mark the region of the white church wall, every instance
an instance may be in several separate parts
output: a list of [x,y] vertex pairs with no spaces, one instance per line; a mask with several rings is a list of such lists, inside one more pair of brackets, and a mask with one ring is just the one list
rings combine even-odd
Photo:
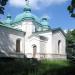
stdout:
[[21,39],[21,53],[24,53],[24,32],[22,32],[12,29],[6,27],[0,26],[0,51],[6,53],[10,53],[11,52],[15,53],[16,51],[16,41],[17,39]]
[[46,50],[46,44],[47,42],[43,40],[41,40],[40,43],[40,59],[44,59],[46,55],[46,52],[45,54]]
[[22,30],[22,22],[18,23],[17,22],[13,28],[15,29],[19,29]]
[[[47,38],[47,40],[46,41],[42,40],[38,37],[34,36],[30,38],[29,37],[33,34],[31,33],[35,32],[35,26],[32,20],[26,20],[22,22],[17,26],[15,27],[19,29],[20,29],[25,32],[26,32],[25,39],[24,37],[25,41],[25,46],[24,44],[25,48],[24,46],[25,50],[25,53],[28,58],[32,58],[33,56],[33,46],[31,45],[35,44],[37,47],[37,53],[36,51],[37,55],[36,53],[36,58],[43,58],[41,57],[49,58],[53,58],[55,56],[56,57],[60,57],[56,55],[59,53],[58,52],[58,41],[61,40],[61,46],[60,47],[61,49],[59,54],[64,55],[66,54],[65,49],[66,45],[65,40],[65,38],[61,31],[57,32],[59,33],[54,33],[53,35],[52,31],[42,32],[43,33],[39,32],[40,37],[41,36],[43,36]],[[60,58],[66,58],[64,56]]]
[[46,48],[45,57],[47,58],[51,58],[51,55],[50,55],[52,52],[52,32],[51,31],[46,33],[41,34],[39,35],[45,36],[48,40],[46,43]]
[[26,20],[22,22],[21,23],[17,25],[16,24],[14,28],[16,28],[20,29],[25,32],[26,32],[26,36],[29,36],[33,33],[31,32],[35,32],[35,26],[32,21],[33,20]]
[[40,55],[40,41],[38,37],[33,36],[32,38],[31,38],[27,41],[26,41],[25,45],[26,43],[25,53],[28,58],[32,58],[33,56],[33,45],[36,45],[37,48],[36,53],[36,58],[40,58],[39,53]]
[[40,52],[41,54],[45,54],[46,50],[46,41],[40,40]]
[[46,53],[52,53],[52,32],[46,32],[48,33],[43,33],[39,35],[45,36],[48,40],[46,44]]
[[[67,58],[65,57],[66,53],[66,39],[64,35],[63,35],[61,31],[55,33],[53,33],[53,37],[52,42],[53,40],[52,44],[53,48],[53,52],[51,53],[56,54],[58,54],[56,55],[60,54],[60,57],[58,55],[59,59],[61,56],[64,56],[61,58]],[[60,44],[62,45],[58,46],[58,41],[60,40],[62,42]]]

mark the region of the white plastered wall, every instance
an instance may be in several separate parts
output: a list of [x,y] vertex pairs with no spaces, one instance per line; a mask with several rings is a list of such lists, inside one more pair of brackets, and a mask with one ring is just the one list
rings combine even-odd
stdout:
[[[53,45],[52,43],[53,50],[52,54],[53,52],[53,54],[60,54],[61,55],[60,57],[58,55],[59,58],[66,58],[65,54],[66,56],[66,39],[64,35],[63,35],[61,31],[57,31],[59,32],[53,33],[52,39],[53,37],[52,41]],[[58,43],[59,39],[61,42],[61,48],[59,52],[59,53],[58,52]],[[64,56],[62,57],[61,56],[62,56]]]
[[[21,24],[20,22],[18,26],[17,24],[14,28],[20,29],[25,32],[26,32],[25,39],[24,37],[25,41],[25,47],[24,45],[25,50],[25,53],[27,57],[32,58],[31,53],[32,53],[31,49],[32,51],[30,42],[29,37],[30,36],[31,36],[33,31],[34,33],[35,31],[35,26],[32,21],[33,20],[24,20],[26,21],[22,21]],[[27,54],[28,54],[28,55],[27,56]]]
[[46,48],[45,52],[46,56],[44,57],[49,58],[53,57],[50,55],[52,52],[52,32],[50,30],[50,32],[39,34],[40,35],[45,37],[49,40],[45,42],[46,46]]
[[25,37],[24,32],[21,32],[7,27],[4,27],[0,26],[0,51],[4,52],[5,53],[15,53],[16,51],[16,41],[17,39],[21,39],[21,47],[20,52],[23,53],[24,53],[24,35]]
[[26,41],[27,43],[26,44],[25,51],[26,55],[28,58],[32,58],[33,56],[33,45],[36,45],[37,47],[36,54],[36,58],[40,58],[39,54],[40,52],[40,41],[39,37],[36,37],[34,36],[30,38],[30,39]]

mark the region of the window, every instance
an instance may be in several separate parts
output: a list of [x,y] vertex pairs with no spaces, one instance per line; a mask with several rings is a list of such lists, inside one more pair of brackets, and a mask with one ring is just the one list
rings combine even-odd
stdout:
[[33,58],[35,58],[36,54],[37,46],[35,45],[33,45]]
[[59,40],[58,43],[58,53],[60,53],[61,47],[61,40]]
[[17,39],[16,42],[16,52],[20,52],[20,39]]
[[35,32],[35,26],[32,27],[32,32]]

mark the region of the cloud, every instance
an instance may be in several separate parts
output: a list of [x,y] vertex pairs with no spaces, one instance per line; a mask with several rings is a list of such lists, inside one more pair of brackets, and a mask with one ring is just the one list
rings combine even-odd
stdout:
[[24,7],[25,3],[25,0],[9,0],[9,4],[13,6],[20,7]]
[[69,31],[73,31],[75,29],[65,29],[64,32],[67,33]]
[[65,28],[64,33],[67,33],[69,31],[66,29]]
[[[50,5],[61,4],[69,0],[29,0],[30,4],[33,9],[38,9],[50,6]],[[25,3],[25,0],[9,0],[9,4],[17,7],[24,7]]]

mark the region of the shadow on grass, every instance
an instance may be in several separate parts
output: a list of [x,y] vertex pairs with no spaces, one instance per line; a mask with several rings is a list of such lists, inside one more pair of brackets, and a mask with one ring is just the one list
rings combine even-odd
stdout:
[[55,61],[45,60],[39,61],[36,59],[30,59],[24,58],[26,59],[9,59],[7,60],[6,58],[3,62],[3,60],[0,60],[0,75],[75,75],[75,71],[74,73],[75,69],[75,64],[72,63],[68,61],[56,60],[58,61],[53,60]]

